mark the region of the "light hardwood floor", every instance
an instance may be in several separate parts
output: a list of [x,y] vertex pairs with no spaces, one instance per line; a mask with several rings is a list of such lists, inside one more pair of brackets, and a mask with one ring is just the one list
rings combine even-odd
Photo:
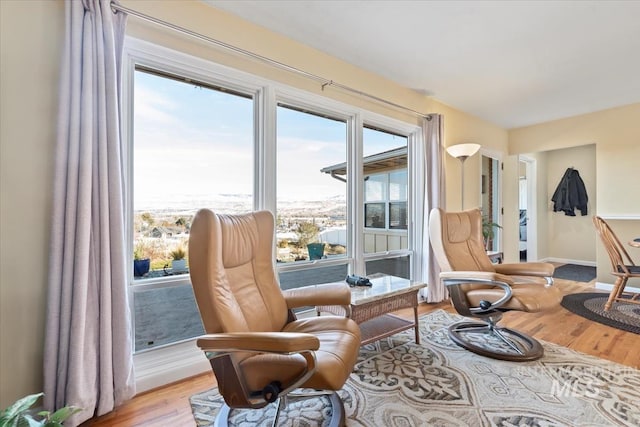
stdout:
[[[531,313],[511,312],[504,315],[501,325],[511,327],[532,335],[541,340],[555,343],[585,353],[635,368],[640,368],[640,336],[596,323],[576,315],[559,306],[555,311],[542,313]],[[125,427],[142,426],[191,427],[195,426],[189,403],[189,396],[215,386],[215,379],[212,373],[207,373],[138,395],[132,400],[106,415],[87,422],[82,426],[102,427],[106,426]],[[594,291],[593,282],[588,284],[557,279],[556,284],[565,294]],[[448,302],[436,304],[420,304],[419,311],[420,315],[439,309],[455,312]],[[412,310],[400,310],[397,314],[411,318]]]

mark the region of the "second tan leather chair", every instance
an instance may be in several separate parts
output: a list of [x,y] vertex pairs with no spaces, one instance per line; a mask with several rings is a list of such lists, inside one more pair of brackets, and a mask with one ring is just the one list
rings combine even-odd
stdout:
[[484,323],[463,321],[449,327],[449,336],[459,345],[471,351],[492,358],[515,361],[524,361],[537,359],[543,355],[543,348],[538,341],[526,334],[497,325],[503,312],[513,310],[531,312],[537,312],[558,307],[563,294],[556,288],[552,286],[554,266],[548,263],[537,263],[492,264],[484,247],[482,231],[482,215],[479,209],[460,212],[445,212],[441,209],[432,209],[429,219],[430,242],[441,270],[440,278],[449,291],[452,303],[461,315],[481,319]]
[[272,402],[279,400],[273,425],[277,424],[279,411],[285,405],[285,397],[294,390],[301,387],[327,391],[332,405],[331,426],[344,425],[344,408],[336,391],[342,388],[349,376],[357,359],[361,340],[359,326],[351,319],[334,316],[313,317],[296,320],[293,308],[320,305],[341,305],[349,308],[350,292],[347,284],[324,285],[281,291],[274,270],[274,218],[270,212],[264,211],[241,215],[217,215],[209,210],[200,210],[195,217],[190,230],[189,261],[191,279],[197,303],[207,335],[198,338],[197,345],[207,354],[226,405],[218,414],[216,425],[226,425],[231,408],[261,408]]

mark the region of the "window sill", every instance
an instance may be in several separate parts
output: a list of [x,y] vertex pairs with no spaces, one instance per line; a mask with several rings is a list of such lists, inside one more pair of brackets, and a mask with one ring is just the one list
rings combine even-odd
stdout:
[[138,353],[133,355],[137,393],[147,391],[173,382],[209,371],[211,368],[204,354],[195,344],[195,339],[190,341]]

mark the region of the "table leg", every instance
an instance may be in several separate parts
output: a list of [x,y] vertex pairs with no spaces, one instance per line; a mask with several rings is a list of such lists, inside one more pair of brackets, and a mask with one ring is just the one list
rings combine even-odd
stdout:
[[414,324],[415,338],[416,344],[420,344],[419,324],[418,315],[418,310],[417,306],[414,306],[413,311],[414,309]]

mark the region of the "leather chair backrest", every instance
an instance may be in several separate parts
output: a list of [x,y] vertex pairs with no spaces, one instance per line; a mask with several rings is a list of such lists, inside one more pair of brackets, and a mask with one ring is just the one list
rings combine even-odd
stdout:
[[429,218],[429,229],[431,245],[442,272],[453,271],[478,271],[495,272],[495,269],[488,256],[485,249],[482,231],[482,215],[480,210],[476,209],[460,212],[445,212],[441,209],[436,208],[431,211]]
[[189,265],[192,284],[196,300],[203,322],[206,333],[262,331],[281,331],[287,320],[287,307],[275,275],[273,260],[274,240],[274,217],[269,211],[263,211],[240,215],[220,215],[204,209],[198,212],[194,218],[190,231],[189,248]]

